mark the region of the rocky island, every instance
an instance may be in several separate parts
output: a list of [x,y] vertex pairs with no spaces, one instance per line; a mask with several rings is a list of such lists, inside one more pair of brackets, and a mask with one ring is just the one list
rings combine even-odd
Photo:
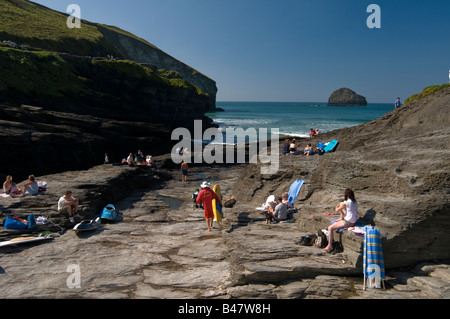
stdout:
[[342,88],[333,92],[330,97],[328,101],[328,106],[367,106],[367,101],[365,97],[360,95],[359,95],[352,90],[347,88]]

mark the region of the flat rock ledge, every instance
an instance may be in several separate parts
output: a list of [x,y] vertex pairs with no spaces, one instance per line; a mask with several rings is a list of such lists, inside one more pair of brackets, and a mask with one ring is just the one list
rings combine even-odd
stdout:
[[[113,202],[119,210],[119,221],[102,225],[98,230],[82,235],[50,225],[41,226],[36,232],[50,228],[55,238],[44,243],[19,245],[0,248],[0,298],[7,299],[18,298],[65,299],[71,298],[90,299],[261,299],[450,299],[450,269],[447,264],[425,263],[404,270],[394,269],[387,272],[386,289],[363,289],[362,271],[353,250],[333,255],[323,252],[320,248],[297,245],[299,238],[306,233],[299,230],[299,221],[308,217],[301,210],[295,214],[295,223],[267,224],[254,206],[240,202],[233,208],[224,210],[225,219],[222,228],[216,226],[208,233],[202,210],[193,208],[191,194],[204,179],[213,183],[220,182],[224,199],[232,195],[232,186],[241,175],[242,167],[198,167],[191,169],[189,182],[181,182],[178,170],[160,170],[104,165],[84,171],[62,173],[37,178],[47,182],[48,190],[44,195],[21,198],[0,198],[1,220],[10,215],[23,217],[30,213],[48,218],[66,229],[74,226],[56,211],[57,200],[66,189],[72,189],[75,196],[80,198],[83,216],[91,218],[100,213],[102,206]],[[29,232],[10,231],[2,228],[0,236],[4,240],[21,236],[30,236]],[[74,285],[72,269],[73,265],[79,267],[80,280],[78,286]]]

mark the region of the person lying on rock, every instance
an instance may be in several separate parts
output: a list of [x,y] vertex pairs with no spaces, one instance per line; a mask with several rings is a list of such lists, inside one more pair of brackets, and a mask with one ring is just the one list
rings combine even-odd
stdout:
[[58,212],[62,213],[66,211],[69,217],[69,220],[72,224],[75,220],[73,219],[76,217],[80,217],[78,214],[79,203],[78,199],[73,197],[71,192],[72,191],[68,190],[64,193],[66,194],[60,198],[58,202]]
[[345,200],[336,206],[335,211],[340,213],[340,218],[336,220],[333,224],[328,227],[328,245],[323,250],[327,252],[331,252],[333,248],[333,231],[354,226],[358,218],[358,205],[353,191],[349,188],[347,188],[344,193]]

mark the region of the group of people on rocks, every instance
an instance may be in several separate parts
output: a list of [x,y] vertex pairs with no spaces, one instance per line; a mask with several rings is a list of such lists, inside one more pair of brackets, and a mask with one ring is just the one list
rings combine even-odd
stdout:
[[[126,157],[121,160],[121,163],[113,163],[113,165],[123,165],[136,166],[145,165],[154,168],[158,168],[157,163],[153,160],[151,155],[144,156],[141,150],[137,150],[139,151],[135,154],[131,153]],[[105,153],[104,164],[109,164],[110,162],[109,158],[108,153]]]
[[288,193],[284,192],[282,195],[276,198],[273,196],[269,197],[264,207],[264,212],[266,215],[266,220],[272,222],[278,222],[287,221],[289,218],[289,210],[293,208],[293,203],[288,202]]
[[[29,175],[28,180],[24,182],[20,185],[16,185],[11,175],[8,175],[3,185],[3,190],[4,194],[14,198],[17,197],[23,197],[29,195],[38,195],[40,192],[45,190],[44,185],[40,186],[36,179],[35,175]],[[71,191],[66,191],[64,195],[59,199],[57,207],[58,212],[62,213],[67,212],[70,222],[74,222],[74,217],[79,217],[78,212],[79,207],[79,203],[78,199],[74,198]]]
[[307,156],[315,154],[316,152],[313,148],[311,144],[312,143],[308,143],[306,147],[302,150],[299,150],[297,146],[296,141],[295,139],[289,140],[291,139],[285,139],[285,142],[283,148],[283,154],[286,155],[292,154],[295,155],[299,155],[301,154]]
[[3,185],[3,190],[6,195],[10,195],[12,197],[20,197],[28,195],[37,195],[39,192],[39,185],[34,175],[29,175],[28,180],[21,185],[17,185],[12,179],[12,175],[8,175]]
[[[322,249],[326,252],[330,253],[333,251],[334,231],[354,227],[358,219],[358,204],[356,200],[355,195],[352,189],[348,188],[344,192],[344,200],[336,205],[335,212],[340,214],[339,219],[334,219],[329,227],[327,228],[328,232],[328,244]],[[277,222],[287,221],[289,217],[288,214],[289,209],[293,208],[293,203],[288,202],[288,193],[283,193],[280,197],[276,198],[273,196],[269,197],[264,208],[264,212],[271,222],[279,223]]]

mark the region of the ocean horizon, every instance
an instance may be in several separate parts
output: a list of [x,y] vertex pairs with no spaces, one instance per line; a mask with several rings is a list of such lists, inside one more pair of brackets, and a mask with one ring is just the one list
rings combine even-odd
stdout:
[[326,102],[222,102],[215,103],[218,108],[222,108],[224,112],[207,113],[206,116],[210,117],[224,134],[224,140],[226,139],[225,134],[227,128],[241,128],[245,130],[253,127],[257,130],[266,128],[270,134],[271,129],[279,129],[279,136],[288,136],[304,138],[309,138],[310,129],[318,129],[322,133],[329,132],[335,130],[359,125],[364,123],[369,122],[382,116],[394,109],[394,103],[370,103],[366,106],[328,106]]

